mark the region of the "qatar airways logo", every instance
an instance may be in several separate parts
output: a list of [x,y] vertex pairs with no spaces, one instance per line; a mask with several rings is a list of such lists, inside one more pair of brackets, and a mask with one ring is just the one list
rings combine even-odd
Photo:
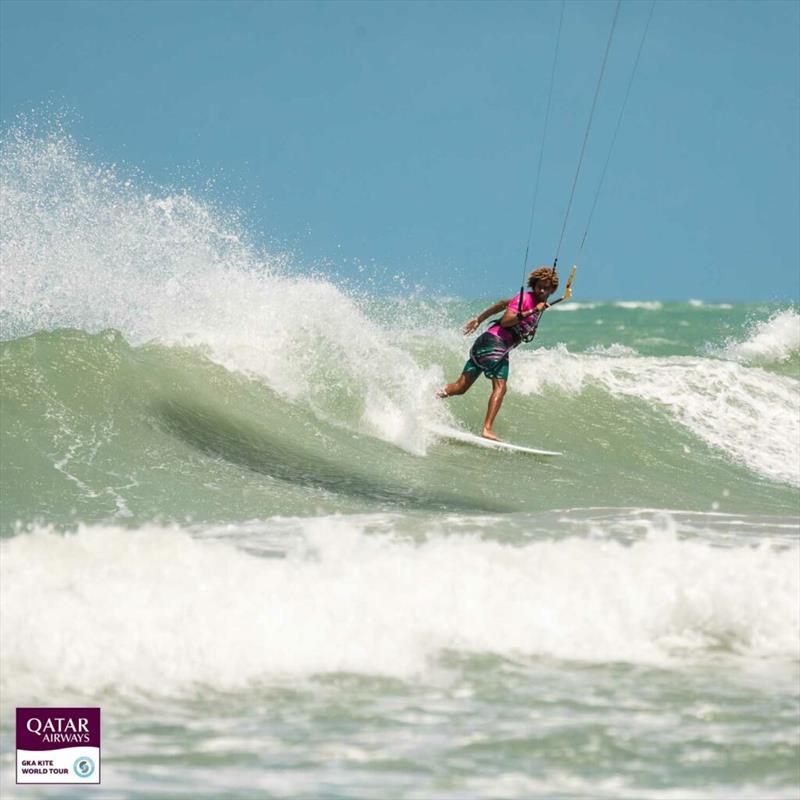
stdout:
[[100,708],[54,708],[16,708],[17,783],[100,783]]
[[39,737],[42,742],[53,743],[88,744],[90,739],[87,717],[70,718],[60,717],[48,717],[43,720],[37,717],[32,717],[26,722],[26,727],[29,732]]

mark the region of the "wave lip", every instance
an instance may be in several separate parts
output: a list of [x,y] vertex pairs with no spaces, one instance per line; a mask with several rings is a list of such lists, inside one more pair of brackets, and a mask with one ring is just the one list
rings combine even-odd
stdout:
[[512,545],[479,539],[463,526],[460,535],[431,534],[423,543],[365,531],[370,523],[362,518],[326,517],[299,521],[303,533],[282,558],[259,557],[225,542],[196,539],[178,529],[149,526],[134,532],[108,526],[84,527],[66,537],[42,528],[2,543],[2,620],[3,684],[16,692],[51,692],[54,687],[173,695],[193,691],[201,685],[230,690],[290,676],[345,672],[410,677],[429,671],[443,652],[488,653],[511,657],[544,657],[591,662],[625,662],[678,667],[696,659],[738,658],[790,662],[800,658],[798,637],[800,574],[797,546],[715,546],[702,540],[680,540],[670,519],[653,521],[645,537],[628,546],[597,535]]
[[10,340],[41,331],[72,328],[92,334],[108,329],[117,330],[133,346],[155,343],[201,348],[210,359],[230,370],[260,380],[280,396],[303,404],[324,421],[368,433],[417,455],[424,455],[430,440],[423,423],[438,412],[432,394],[441,380],[438,369],[423,370],[367,312],[379,304],[351,296],[329,280],[301,268],[291,275],[292,254],[273,254],[252,246],[236,218],[184,192],[150,191],[121,176],[114,167],[93,165],[73,140],[62,132],[37,137],[14,131],[0,140],[0,337]]
[[611,354],[572,354],[562,345],[538,352],[534,355],[522,354],[517,360],[515,388],[525,393],[538,394],[550,387],[572,394],[581,393],[586,387],[597,387],[614,397],[636,398],[664,411],[709,445],[769,479],[800,487],[800,393],[795,379],[728,361],[695,357],[648,357]]
[[775,314],[767,320],[755,324],[744,342],[730,341],[717,354],[723,358],[748,364],[764,364],[785,362],[800,355],[800,315],[793,309],[786,309]]

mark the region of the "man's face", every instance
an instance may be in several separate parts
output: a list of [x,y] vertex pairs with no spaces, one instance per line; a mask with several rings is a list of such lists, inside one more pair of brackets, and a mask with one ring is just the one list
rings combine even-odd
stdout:
[[548,281],[538,280],[534,288],[534,292],[537,302],[544,302],[554,290],[552,284]]

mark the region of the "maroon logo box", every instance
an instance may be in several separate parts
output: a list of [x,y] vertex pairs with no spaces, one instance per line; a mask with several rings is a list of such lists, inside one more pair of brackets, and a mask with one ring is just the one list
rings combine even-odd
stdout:
[[100,748],[100,708],[48,708],[16,708],[16,745],[18,749],[31,750],[49,750],[82,745]]

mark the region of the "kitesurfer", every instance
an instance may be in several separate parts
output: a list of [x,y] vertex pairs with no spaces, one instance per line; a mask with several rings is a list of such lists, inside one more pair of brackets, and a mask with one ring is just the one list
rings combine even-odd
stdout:
[[558,277],[554,268],[541,267],[531,272],[528,279],[529,291],[521,292],[506,300],[500,300],[466,323],[463,329],[465,335],[471,334],[489,317],[504,309],[503,317],[494,321],[485,332],[478,336],[471,348],[469,357],[458,379],[437,391],[437,397],[446,398],[466,393],[481,372],[493,382],[482,432],[483,437],[500,442],[500,438],[493,432],[493,425],[505,395],[509,369],[509,352],[523,341],[530,341],[534,336],[542,313],[548,306],[547,299],[558,287]]

